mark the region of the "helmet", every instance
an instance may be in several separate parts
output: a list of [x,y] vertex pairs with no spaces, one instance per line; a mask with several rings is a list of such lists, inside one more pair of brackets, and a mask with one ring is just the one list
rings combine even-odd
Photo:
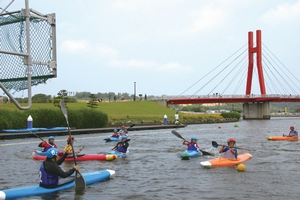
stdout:
[[197,138],[196,137],[192,137],[191,140],[192,141],[193,140],[197,140]]
[[46,155],[47,153],[47,158],[53,158],[53,156],[58,156],[59,152],[58,149],[54,148],[51,148],[47,150]]
[[236,143],[236,141],[232,138],[231,138],[226,142],[228,143],[232,142]]
[[[70,140],[70,135],[67,139],[68,143]],[[74,138],[75,137],[71,136],[72,140],[74,140]]]
[[116,130],[118,129],[114,129],[114,132],[118,131]]
[[125,128],[125,126],[122,126],[122,128]]
[[292,128],[294,128],[294,126],[289,127]]
[[51,136],[47,139],[49,140],[53,139],[54,141],[54,137],[52,136]]
[[123,139],[127,139],[127,136],[123,135],[122,138]]

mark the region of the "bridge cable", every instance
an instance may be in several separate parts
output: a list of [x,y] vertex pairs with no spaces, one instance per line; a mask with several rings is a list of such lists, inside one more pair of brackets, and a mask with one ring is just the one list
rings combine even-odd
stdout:
[[243,70],[244,68],[245,70],[245,66],[248,60],[246,59],[243,65],[241,65],[241,67],[229,83],[221,94],[222,96],[228,88],[240,74]]
[[247,43],[244,45],[239,49],[235,52],[229,57],[226,59],[220,64],[208,73],[201,78],[191,86],[183,92],[179,95],[181,95],[187,91],[195,85],[200,81],[203,79],[212,72],[220,66],[234,55],[242,49],[247,45],[249,44]]
[[[295,93],[296,95],[297,93],[290,85],[285,79],[278,71],[271,63],[265,55],[263,53],[263,56],[270,64],[275,70],[278,74],[283,80],[287,85],[291,91]],[[286,89],[287,95],[289,93]]]
[[[284,88],[282,83],[280,81],[275,75],[271,69],[269,67],[265,61],[265,64],[273,75],[274,77],[277,81],[278,84],[279,82],[279,86],[283,89],[283,91],[288,93],[285,88]],[[280,92],[280,91],[279,90],[279,92]],[[283,92],[283,94],[284,94],[284,93]]]
[[[236,94],[238,90],[243,82],[243,80],[245,80],[247,76],[247,70],[248,68],[246,66],[247,66],[245,63],[245,69],[244,70],[240,79],[233,93],[234,94]],[[246,62],[247,64],[248,59]]]
[[294,75],[295,74],[291,73],[287,67],[274,55],[266,46],[266,45],[263,44],[265,43],[262,43],[265,48],[274,56],[277,60],[278,61],[283,65],[281,66],[284,66],[287,71],[289,71],[292,76],[297,80],[300,82]]
[[214,91],[216,87],[217,87],[223,82],[225,78],[227,78],[230,73],[231,75],[231,73],[235,68],[237,66],[248,56],[247,54],[241,59],[242,60],[238,62],[234,68],[230,71],[228,73],[215,87],[207,94],[213,93],[211,92]]
[[239,55],[223,69],[216,75],[211,79],[204,85],[198,90],[192,95],[194,95],[200,91],[209,83],[222,72],[226,69],[235,61],[249,49],[247,49],[245,50]]
[[[276,91],[274,92],[280,94],[280,90],[278,89],[276,85],[273,81],[273,80],[267,72],[267,69],[265,68],[263,68],[269,78],[270,81],[272,85],[274,90]],[[265,67],[266,65],[268,67],[264,60],[262,61]]]
[[[277,66],[286,76],[289,80],[290,78],[289,77],[281,67],[274,61],[270,55],[266,52],[266,53],[268,56]],[[298,85],[297,87],[296,82],[295,84],[293,80],[292,83],[296,86],[299,91],[300,89],[299,87],[298,89]],[[287,83],[290,87],[292,86]],[[294,76],[293,73],[292,75]]]
[[[267,84],[268,90],[270,90],[272,94],[276,94],[272,92],[274,91],[272,91],[270,86],[269,85],[267,81],[265,81],[266,86]],[[263,69],[264,75],[265,73],[268,77],[269,79],[269,76],[266,70],[265,69],[264,67]],[[266,80],[266,79],[265,78],[265,80]]]

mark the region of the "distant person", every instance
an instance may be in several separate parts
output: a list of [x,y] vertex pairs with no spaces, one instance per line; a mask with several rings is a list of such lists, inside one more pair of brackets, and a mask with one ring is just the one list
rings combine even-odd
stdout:
[[103,99],[104,98],[100,97],[100,101],[102,104]]
[[127,138],[124,134],[124,136],[122,136],[122,141],[117,143],[117,147],[114,149],[113,150],[113,151],[117,151],[125,155],[126,155],[126,154],[129,144],[127,141]]
[[42,151],[45,152],[49,149],[52,148],[56,148],[57,150],[57,146],[58,145],[54,144],[54,137],[52,136],[51,135],[48,139],[48,143],[44,140],[37,146],[45,149]]
[[144,100],[147,101],[147,95],[145,94]]
[[231,138],[226,142],[228,143],[228,147],[225,147],[225,145],[222,145],[222,147],[219,152],[220,153],[226,152],[225,153],[224,158],[231,159],[237,159],[237,151],[234,147],[234,146],[236,142],[233,138]]
[[[74,173],[74,172],[79,170],[79,166],[75,166],[69,170],[70,171],[65,172],[59,167],[64,161],[68,154],[69,149],[67,149],[67,153],[65,154],[58,160],[58,156],[59,152],[56,148],[51,148],[47,150],[47,156],[46,161],[45,161],[41,164],[40,171],[40,184],[38,184],[42,187],[49,188],[55,188],[59,183],[59,177],[64,178],[68,177]],[[70,179],[70,182],[74,180],[75,179]]]
[[124,96],[122,94],[121,99],[122,100],[124,100]]
[[175,117],[175,124],[179,124],[179,117],[178,112],[176,112]]
[[109,102],[111,102],[111,95],[109,95]]
[[187,145],[188,147],[188,151],[197,151],[197,148],[200,152],[201,150],[201,149],[199,145],[197,143],[197,139],[196,137],[192,137],[191,139],[191,143],[187,142],[186,138],[183,143],[183,145]]
[[142,94],[139,94],[140,100],[141,102],[142,100]]
[[[68,157],[73,157],[73,150],[72,148],[71,141],[73,145],[74,143],[74,138],[72,135],[70,140],[70,135],[67,139],[67,145],[64,149],[65,154],[68,154],[67,158]],[[76,154],[81,152],[82,150],[82,148],[80,148],[79,151],[74,152]]]
[[124,136],[124,135],[128,137],[128,132],[126,128],[124,127],[126,126],[122,126],[121,130],[119,130],[119,131],[120,136]]
[[117,138],[121,137],[120,136],[120,135],[117,130],[118,129],[114,129],[114,134],[113,132],[112,137]]
[[289,137],[297,139],[298,137],[298,132],[294,130],[294,126],[291,126],[290,128],[291,132],[290,130],[289,135],[284,136],[286,137]]
[[117,96],[115,94],[114,99],[115,102],[117,100]]

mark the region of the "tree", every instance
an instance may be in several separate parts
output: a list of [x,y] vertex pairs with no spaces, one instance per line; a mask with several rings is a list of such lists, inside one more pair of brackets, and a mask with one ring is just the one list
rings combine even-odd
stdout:
[[32,102],[35,103],[51,103],[51,95],[41,94],[37,94],[32,97]]
[[97,98],[95,95],[96,94],[90,94],[89,97],[90,99],[88,103],[87,102],[87,107],[90,107],[92,109],[97,108],[97,103],[98,105]]
[[[61,108],[60,103],[61,100],[65,101],[64,102],[66,106],[69,101],[69,97],[67,96],[68,94],[67,90],[61,90],[57,93],[57,97],[54,96],[53,98],[53,102],[54,106],[56,106],[60,108]],[[67,106],[66,107],[67,109]]]

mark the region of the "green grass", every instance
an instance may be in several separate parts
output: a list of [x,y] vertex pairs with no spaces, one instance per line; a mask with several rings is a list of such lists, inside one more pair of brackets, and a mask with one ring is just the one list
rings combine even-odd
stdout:
[[[158,104],[152,101],[126,101],[122,102],[110,102],[98,103],[98,107],[94,110],[98,110],[108,114],[108,116],[124,116],[131,115],[129,116],[159,115],[159,116],[167,114],[168,115],[175,115],[176,111],[165,107]],[[51,103],[33,103],[31,109],[60,109],[57,107],[53,107],[55,106]],[[83,102],[72,103],[68,103],[67,105],[68,109],[80,109],[84,108],[91,109],[87,107],[87,103],[82,101]],[[0,108],[12,111],[19,110],[13,103],[9,104],[6,104],[0,105]],[[27,104],[21,104],[21,106],[27,106]],[[24,111],[19,111],[22,112]]]

